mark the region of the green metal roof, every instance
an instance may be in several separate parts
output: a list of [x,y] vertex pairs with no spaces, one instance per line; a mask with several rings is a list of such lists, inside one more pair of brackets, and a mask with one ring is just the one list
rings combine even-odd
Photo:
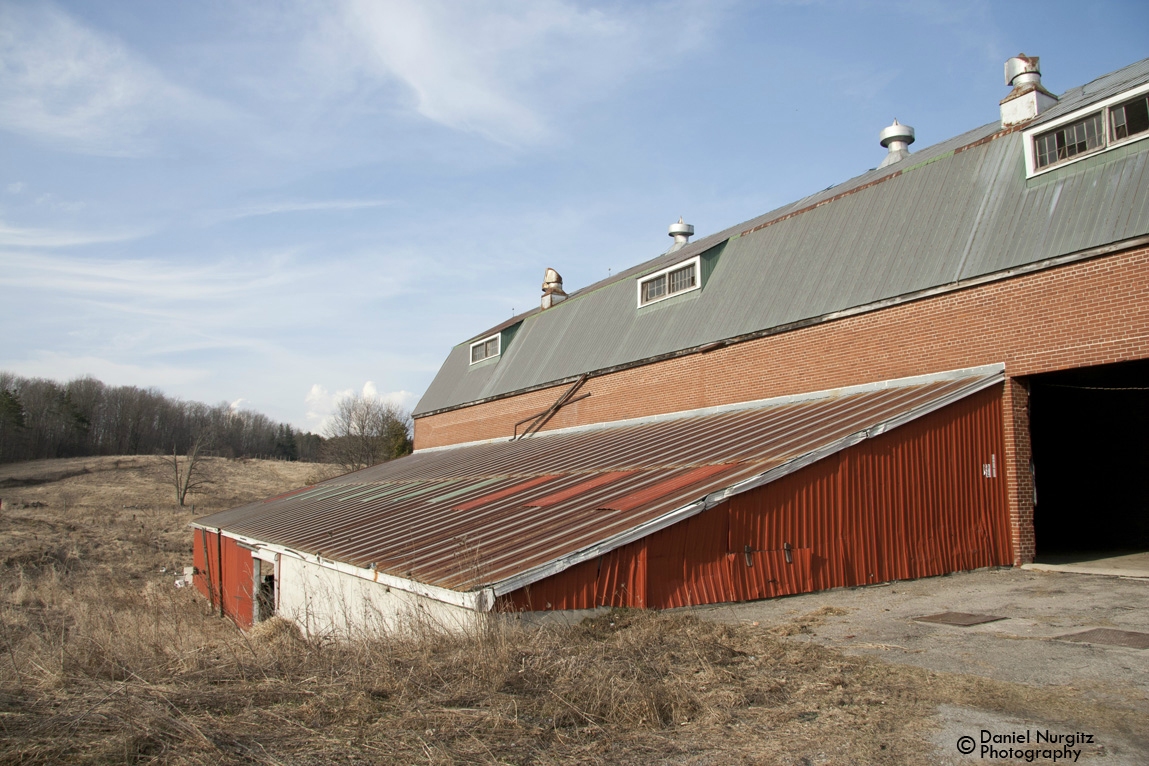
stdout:
[[[917,152],[905,159],[698,241],[583,289],[545,312],[535,310],[473,337],[504,331],[504,350],[495,364],[469,365],[467,342],[454,348],[414,411],[419,416],[569,379],[580,374],[635,363],[722,340],[784,326],[1149,234],[1149,140],[1142,140],[1088,157],[1027,180],[1021,131],[1003,131],[993,123]],[[710,263],[701,289],[640,309],[636,307],[635,277],[701,254]],[[1025,127],[1035,126],[1149,81],[1148,58],[1062,95],[1060,103]]]

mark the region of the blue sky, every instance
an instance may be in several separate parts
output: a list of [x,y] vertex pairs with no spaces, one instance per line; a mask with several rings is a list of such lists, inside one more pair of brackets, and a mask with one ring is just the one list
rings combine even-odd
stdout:
[[537,303],[545,267],[557,268],[569,292],[658,254],[670,244],[665,227],[682,215],[703,236],[859,174],[883,160],[877,133],[895,118],[916,128],[918,149],[999,118],[1005,59],[1020,52],[1041,56],[1044,84],[1056,94],[1149,55],[1149,4],[1142,2],[635,2],[373,0],[46,3],[0,2],[0,370],[62,380],[84,374],[211,403],[227,400],[316,431],[341,392],[364,391],[413,407],[453,345]]

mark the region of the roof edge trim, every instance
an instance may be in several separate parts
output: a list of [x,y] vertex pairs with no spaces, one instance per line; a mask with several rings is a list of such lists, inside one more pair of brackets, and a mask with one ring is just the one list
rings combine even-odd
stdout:
[[945,396],[880,422],[869,428],[846,436],[821,448],[804,454],[775,468],[726,488],[712,492],[700,499],[593,545],[492,584],[488,586],[495,596],[502,596],[647,536],[700,513],[721,503],[733,496],[758,488],[799,470],[817,461],[943,408],[1005,380],[1004,364],[988,365],[992,372]]
[[937,296],[1111,254],[1149,244],[1149,233],[1138,236],[1025,264],[996,272],[977,276],[793,322],[653,356],[525,387],[479,399],[411,415],[416,419],[427,417],[572,383],[585,373],[588,379],[698,353],[705,353],[724,347],[780,334]]
[[[702,416],[782,405],[805,401],[853,395],[883,389],[904,387],[957,379],[1002,374],[1005,368],[1004,363],[995,363],[987,365],[925,374],[795,394],[791,394],[768,398],[612,421],[593,423],[542,432],[534,438],[540,438],[556,435],[588,432],[677,420],[690,417]],[[428,453],[509,441],[507,437],[496,438],[420,449],[414,452]]]

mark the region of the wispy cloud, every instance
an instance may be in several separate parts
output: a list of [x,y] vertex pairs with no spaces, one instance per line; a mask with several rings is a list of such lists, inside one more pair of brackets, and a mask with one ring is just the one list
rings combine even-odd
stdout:
[[[723,5],[686,0],[635,7],[589,7],[562,0],[504,0],[487,4],[448,0],[343,0],[336,17],[325,19],[312,54],[349,80],[361,79],[399,82],[409,89],[414,109],[422,116],[447,127],[475,133],[506,145],[530,145],[552,137],[555,118],[564,111],[597,101],[636,73],[703,41]],[[690,28],[691,35],[680,34],[681,28]]]
[[48,351],[39,351],[27,360],[10,361],[5,364],[6,371],[29,377],[43,377],[58,380],[66,380],[82,375],[89,374],[110,385],[178,386],[207,378],[211,374],[209,370],[189,365],[175,365],[162,363],[142,364],[118,362],[108,358],[91,354],[73,355]]
[[40,289],[56,294],[70,294],[95,303],[103,299],[117,299],[121,311],[130,310],[132,305],[155,301],[165,308],[177,302],[214,304],[233,300],[246,294],[267,293],[288,283],[301,283],[322,271],[319,265],[305,266],[293,263],[288,255],[277,255],[240,264],[220,261],[198,261],[190,265],[151,259],[82,258],[73,256],[40,254],[32,255],[11,251],[3,253],[7,268],[0,273],[0,285],[26,289]]
[[393,204],[390,200],[374,199],[350,199],[346,200],[265,202],[220,212],[212,221],[226,221],[289,213],[343,211],[349,211],[384,207]]
[[0,221],[0,247],[39,248],[62,248],[104,243],[133,241],[145,236],[149,233],[141,230],[113,232],[77,232],[46,229],[11,227]]
[[0,128],[70,151],[100,155],[131,156],[146,154],[155,149],[148,128],[155,122],[181,119],[204,120],[228,110],[173,83],[115,39],[99,34],[50,4],[40,3],[23,5],[11,4],[0,6]]

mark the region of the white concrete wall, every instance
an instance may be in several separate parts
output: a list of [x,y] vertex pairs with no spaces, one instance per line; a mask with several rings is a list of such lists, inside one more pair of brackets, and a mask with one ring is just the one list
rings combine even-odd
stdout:
[[419,629],[458,631],[474,628],[484,616],[474,610],[441,601],[287,555],[281,555],[278,562],[277,583],[277,615],[295,621],[306,633],[338,635],[342,637]]

